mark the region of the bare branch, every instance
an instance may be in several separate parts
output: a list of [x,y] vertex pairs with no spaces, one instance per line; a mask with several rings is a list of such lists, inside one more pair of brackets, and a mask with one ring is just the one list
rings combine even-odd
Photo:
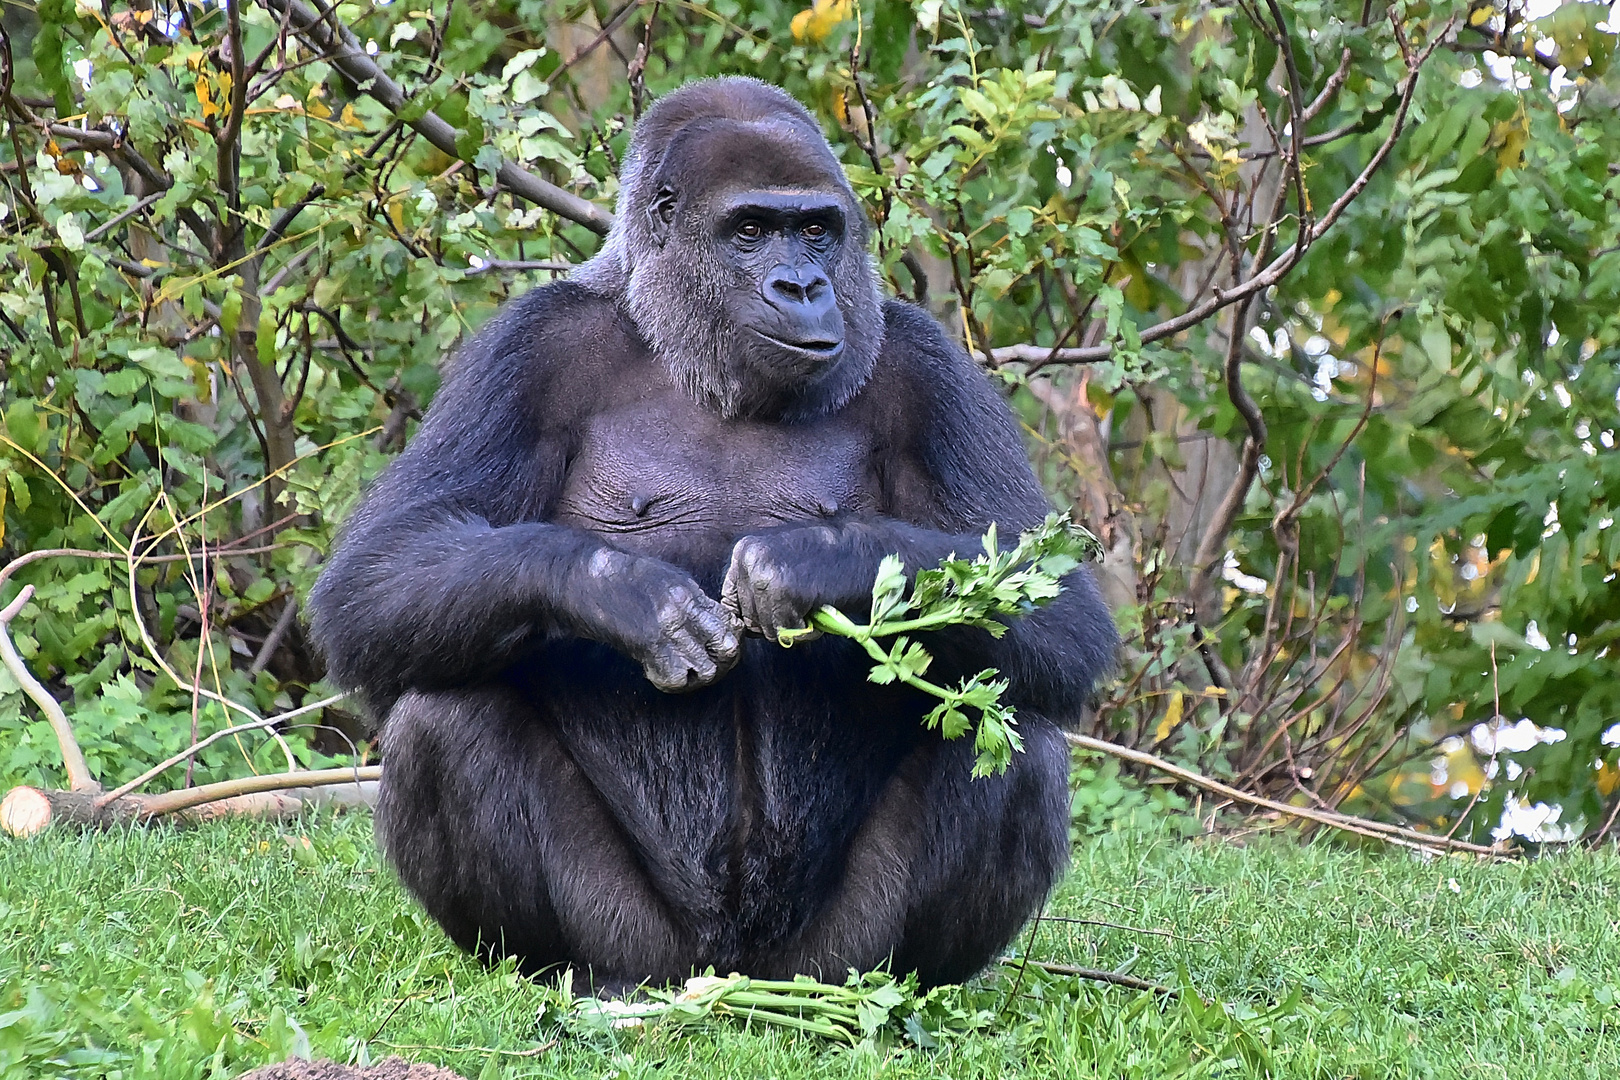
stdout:
[[1238,472],[1207,525],[1194,558],[1194,568],[1189,590],[1191,602],[1201,615],[1208,616],[1205,603],[1216,568],[1224,562],[1226,538],[1243,506],[1258,471],[1259,461],[1268,436],[1266,425],[1257,405],[1242,384],[1241,373],[1243,346],[1252,300],[1251,296],[1239,304],[1234,314],[1225,363],[1224,377],[1230,400],[1247,425],[1248,433],[1242,445]]
[[85,235],[85,239],[87,243],[98,239],[117,226],[132,217],[142,212],[161,199],[163,193],[159,192],[147,196],[141,199],[135,204]]
[[284,605],[282,611],[252,662],[249,669],[249,675],[256,675],[266,668],[292,627],[298,607],[296,596],[289,596]]
[[1108,358],[1112,351],[1111,347],[1077,347],[1055,348],[1027,343],[992,348],[991,355],[997,365],[1012,361],[1046,364],[1050,363],[1069,364],[1082,364],[1099,362]]
[[1460,851],[1499,859],[1511,857],[1513,850],[1505,845],[1487,846],[1460,841],[1355,816],[1291,805],[1240,790],[1150,754],[1084,735],[1069,733],[1064,736],[1073,747],[1101,753],[1153,769],[1229,799],[1336,829],[1374,838],[1403,847],[1433,853]]
[[[346,694],[337,694],[275,716],[222,729],[191,745],[123,785],[99,797],[96,803],[98,809],[141,788],[171,767],[191,759],[204,749],[223,738],[269,727],[321,710],[344,699]],[[297,775],[308,775],[301,771]]]
[[365,766],[245,777],[153,795],[128,795],[99,807],[91,792],[51,791],[25,786],[13,787],[0,802],[0,829],[15,837],[33,836],[55,822],[97,828],[122,822],[143,822],[173,815],[196,821],[231,815],[282,816],[297,812],[315,800],[316,789],[355,784],[358,801],[370,801],[366,786],[381,780],[383,766]]
[[[293,29],[328,56],[330,63],[359,91],[366,93],[397,115],[409,104],[404,91],[365,52],[354,35],[333,16],[329,23],[299,0],[259,0],[277,14],[287,16]],[[502,162],[495,176],[499,183],[520,197],[605,236],[612,224],[612,215],[591,202],[546,181],[511,162]],[[431,109],[407,124],[436,148],[457,160],[466,160],[457,148],[458,132]]]
[[575,265],[567,262],[551,260],[506,260],[494,259],[484,261],[478,265],[469,267],[463,272],[465,276],[472,277],[492,272],[511,272],[544,271],[564,273],[577,269]]
[[[1328,232],[1347,208],[1360,196],[1381,168],[1403,133],[1422,66],[1450,33],[1454,20],[1448,22],[1421,53],[1407,56],[1408,75],[1400,88],[1400,99],[1388,134],[1358,176],[1301,237],[1307,242],[1294,244],[1251,276],[1230,289],[1213,288],[1210,296],[1178,315],[1143,329],[1138,336],[1144,346],[1171,337],[1202,323],[1221,310],[1267,289],[1276,284],[1296,266],[1308,248]],[[1111,343],[1064,350],[1047,362],[1071,364],[1092,363],[1107,360],[1116,349]],[[1035,348],[1028,346],[1009,346],[1013,349]],[[1047,356],[1051,350],[1044,350],[1041,355]]]
[[63,709],[26,667],[9,634],[9,625],[34,594],[34,585],[24,587],[16,598],[0,612],[0,659],[26,695],[35,702],[47,719],[58,742],[71,789],[75,791],[96,792],[101,788],[90,772]]

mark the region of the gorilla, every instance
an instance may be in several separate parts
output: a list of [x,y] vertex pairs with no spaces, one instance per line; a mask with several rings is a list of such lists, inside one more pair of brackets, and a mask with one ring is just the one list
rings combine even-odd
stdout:
[[785,650],[774,639],[825,603],[863,620],[880,559],[898,553],[910,573],[977,548],[991,522],[1011,536],[1048,513],[1009,410],[989,381],[921,308],[883,297],[867,251],[868,221],[816,121],[787,93],[749,78],[692,83],[658,101],[637,125],[625,160],[616,223],[600,252],[567,280],[536,288],[509,304],[460,353],[417,434],[353,513],[311,596],[312,629],[337,682],[356,690],[383,726],[378,838],[404,883],[459,946],[536,971],[571,963],[600,988],[673,981],[698,970],[832,976],[885,964],[932,984],[969,978],[997,954],[1046,896],[1068,862],[1068,755],[1063,736],[1116,647],[1113,623],[1086,571],[1075,571],[1060,598],[994,636],[957,627],[924,636],[942,682],[994,666],[1008,681],[1025,745],[1004,775],[972,780],[972,739],[945,740],[919,723],[933,701],[908,688],[868,683],[869,659],[855,643],[825,635]]

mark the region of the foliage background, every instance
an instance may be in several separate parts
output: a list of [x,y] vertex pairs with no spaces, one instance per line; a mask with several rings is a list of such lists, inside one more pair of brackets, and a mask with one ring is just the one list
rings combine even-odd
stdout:
[[[66,707],[96,775],[116,783],[231,720],[286,711],[330,694],[296,615],[346,509],[413,430],[449,352],[508,298],[583,261],[600,241],[585,201],[608,209],[632,118],[650,98],[697,76],[747,72],[783,85],[815,110],[879,226],[873,255],[896,291],[924,302],[1006,381],[1048,488],[1106,541],[1102,578],[1128,638],[1119,677],[1098,700],[1096,732],[1270,794],[1484,835],[1504,821],[1542,840],[1601,833],[1620,806],[1619,456],[1620,398],[1620,78],[1611,65],[1620,14],[1603,4],[1272,2],[1146,4],[1105,0],[686,2],[507,0],[336,4],[320,12],[288,0],[20,0],[4,7],[0,78],[0,561],[54,547],[111,554],[30,561],[0,583],[0,602],[37,588],[11,630],[23,658]],[[370,753],[361,718],[332,707],[269,738],[224,740],[163,780],[174,785]],[[0,671],[0,783],[61,783],[55,740],[9,677]],[[1142,798],[1112,768],[1086,767],[1076,824],[1100,828],[1109,806]],[[392,111],[380,80],[345,80],[359,56],[401,87]]]

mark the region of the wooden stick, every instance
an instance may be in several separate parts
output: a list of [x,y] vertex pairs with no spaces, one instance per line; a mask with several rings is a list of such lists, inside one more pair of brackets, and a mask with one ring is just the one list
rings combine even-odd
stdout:
[[34,594],[34,585],[25,586],[16,598],[0,612],[0,658],[11,675],[29,698],[33,700],[47,718],[58,742],[69,781],[70,789],[75,792],[100,792],[100,786],[90,772],[63,709],[26,667],[9,635],[8,626]]
[[1004,956],[997,961],[1004,966],[1021,968],[1026,965],[1052,974],[1088,979],[1134,989],[1171,995],[1179,993],[1175,989],[1132,976],[1106,970]]
[[1087,736],[1069,733],[1065,737],[1071,746],[1105,754],[1168,774],[1195,786],[1217,793],[1229,799],[1397,845],[1427,852],[1462,851],[1494,858],[1508,858],[1514,853],[1505,845],[1479,845],[1354,816],[1291,805],[1240,790],[1171,763],[1153,755]]
[[[326,802],[369,803],[375,800],[375,783],[381,779],[382,766],[366,766],[251,776],[157,794],[128,794],[103,804],[97,791],[61,791],[22,786],[11,789],[0,803],[0,830],[16,837],[33,836],[54,823],[98,828],[129,821],[142,822],[171,815],[193,822],[234,815],[286,817],[312,804]],[[329,793],[319,789],[349,784],[356,785],[353,794]]]
[[287,720],[319,710],[342,700],[347,695],[338,694],[265,719],[222,729],[197,742],[153,767],[140,776],[101,796],[98,805],[104,805],[132,792],[173,766],[189,759],[213,743],[225,737],[275,725]]

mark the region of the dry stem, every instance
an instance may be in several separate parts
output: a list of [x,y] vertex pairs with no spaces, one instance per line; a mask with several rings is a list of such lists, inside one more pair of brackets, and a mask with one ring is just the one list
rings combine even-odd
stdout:
[[60,705],[25,666],[9,634],[8,626],[35,593],[31,584],[24,587],[17,597],[0,612],[0,656],[11,675],[27,695],[44,713],[58,741],[71,790],[92,792],[100,790],[100,786],[90,772],[65,714]]
[[1434,854],[1450,851],[1459,851],[1495,858],[1506,858],[1512,854],[1511,849],[1501,845],[1485,846],[1434,835],[1355,816],[1291,805],[1240,790],[1150,754],[1096,738],[1070,733],[1065,736],[1071,746],[1104,754],[1150,768],[1230,799],[1329,827],[1377,839],[1403,847]]

